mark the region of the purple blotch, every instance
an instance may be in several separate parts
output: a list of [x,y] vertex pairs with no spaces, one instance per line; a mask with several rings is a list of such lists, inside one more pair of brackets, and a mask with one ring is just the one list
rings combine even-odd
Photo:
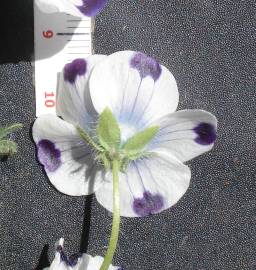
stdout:
[[131,67],[137,69],[141,77],[141,78],[145,78],[146,76],[150,76],[152,77],[154,81],[158,80],[161,74],[162,70],[160,65],[155,59],[150,57],[143,53],[139,52],[137,52],[132,58],[130,62]]
[[64,68],[64,80],[70,82],[70,83],[74,83],[77,77],[77,76],[81,76],[85,74],[87,69],[87,64],[85,60],[86,59],[75,59],[70,63],[66,64]]
[[204,145],[208,145],[213,143],[216,139],[216,131],[215,127],[211,124],[207,123],[200,123],[193,129],[196,134],[198,135],[195,139],[195,141],[199,144]]
[[67,263],[68,259],[67,255],[65,254],[63,250],[61,250],[60,252],[59,250],[61,261],[62,261],[66,263]]
[[61,252],[63,249],[64,248],[60,245],[59,244],[56,248],[56,249],[57,252]]
[[82,0],[83,3],[82,6],[77,6],[77,7],[80,11],[82,13],[86,16],[91,17],[95,16],[106,6],[107,2],[107,0]]
[[70,256],[69,257],[67,262],[66,262],[68,266],[75,267],[73,266],[77,265],[79,257],[80,259],[82,255],[81,253],[76,253],[78,254],[74,254]]
[[159,212],[164,206],[164,201],[163,197],[159,194],[156,194],[154,195],[147,191],[143,193],[143,196],[144,197],[135,199],[133,203],[133,208],[136,214],[139,216],[143,217],[151,215]]
[[54,143],[49,140],[43,139],[44,140],[40,140],[37,145],[38,149],[37,153],[40,163],[44,165],[45,169],[50,172],[53,172],[57,170],[61,164],[61,154],[60,150],[56,148]]
[[80,253],[74,254],[68,257],[65,253],[62,246],[58,246],[56,250],[60,253],[60,255],[61,261],[65,262],[66,265],[72,267],[76,266],[78,262],[78,259],[83,255]]

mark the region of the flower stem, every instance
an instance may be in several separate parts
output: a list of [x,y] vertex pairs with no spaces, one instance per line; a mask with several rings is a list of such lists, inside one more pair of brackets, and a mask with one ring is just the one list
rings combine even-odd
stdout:
[[118,238],[119,234],[120,224],[120,213],[119,182],[119,175],[118,177],[119,172],[119,168],[120,164],[119,165],[119,160],[115,159],[114,159],[112,163],[113,184],[113,217],[112,228],[109,245],[107,252],[102,265],[101,266],[100,270],[108,270],[113,258],[117,245]]

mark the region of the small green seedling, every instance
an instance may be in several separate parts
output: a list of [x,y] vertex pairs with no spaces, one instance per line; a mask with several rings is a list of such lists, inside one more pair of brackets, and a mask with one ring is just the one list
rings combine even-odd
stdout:
[[4,127],[0,127],[0,158],[8,157],[13,155],[17,153],[17,144],[8,138],[9,135],[14,132],[23,127],[23,125],[18,123],[8,126]]

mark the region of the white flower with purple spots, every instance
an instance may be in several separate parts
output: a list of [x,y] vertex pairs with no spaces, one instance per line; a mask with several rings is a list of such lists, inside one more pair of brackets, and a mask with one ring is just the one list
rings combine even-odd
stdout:
[[37,5],[43,12],[48,13],[64,12],[74,16],[81,17],[85,16],[90,17],[96,16],[106,5],[107,4],[107,0],[36,0],[35,2]]
[[[189,186],[191,175],[189,167],[183,163],[211,149],[216,138],[217,119],[211,114],[202,110],[184,110],[175,112],[178,104],[178,91],[175,79],[168,69],[161,65],[154,59],[139,52],[123,51],[107,56],[92,55],[87,59],[78,59],[66,65],[60,79],[57,101],[57,112],[60,117],[47,115],[38,118],[35,122],[33,129],[33,136],[38,149],[38,159],[42,163],[51,182],[58,190],[66,194],[75,196],[86,195],[95,192],[98,202],[111,212],[113,208],[113,180],[109,165],[114,157],[118,157],[121,164],[119,176],[120,204],[120,212],[122,216],[137,217],[142,217],[158,213],[174,205],[184,194]],[[114,134],[110,128],[107,135],[113,139],[114,145],[106,145],[100,136],[100,130],[104,130],[104,125],[99,128],[100,122],[105,117],[113,124]]]
[[[53,261],[50,266],[51,267],[44,268],[44,270],[99,270],[101,265],[103,261],[103,257],[99,256],[97,256],[93,257],[89,255],[84,253],[80,253],[69,256],[69,257],[65,254],[64,249],[64,240],[62,237],[56,244],[56,250],[55,257]],[[110,265],[108,269],[111,270],[123,270],[123,268]]]

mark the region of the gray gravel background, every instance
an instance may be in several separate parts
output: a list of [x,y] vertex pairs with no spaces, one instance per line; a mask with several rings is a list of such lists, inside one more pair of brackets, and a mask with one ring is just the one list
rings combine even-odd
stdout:
[[[192,182],[189,190],[176,206],[159,215],[144,219],[133,219],[123,218],[118,250],[114,261],[116,265],[122,265],[125,270],[252,270],[256,269],[256,193],[255,176],[256,172],[255,135],[256,131],[255,104],[255,58],[256,2],[252,0],[243,1],[217,0],[143,0],[139,1],[127,0],[110,0],[107,7],[96,20],[94,43],[96,53],[108,54],[125,49],[140,50],[156,57],[172,71],[177,81],[180,92],[180,100],[179,109],[190,108],[199,108],[207,110],[215,114],[219,120],[218,140],[213,151],[189,162],[192,172]],[[111,224],[111,217],[96,201],[94,197],[84,198],[73,198],[58,193],[49,183],[41,167],[35,159],[35,149],[31,140],[30,129],[35,117],[35,101],[32,80],[33,69],[30,63],[33,47],[33,16],[32,1],[15,1],[3,3],[1,20],[0,81],[0,91],[1,125],[16,121],[25,123],[25,128],[12,137],[20,144],[19,154],[14,158],[0,164],[0,269],[21,270],[40,269],[47,264],[47,244],[50,245],[48,253],[50,261],[53,256],[53,244],[59,237],[64,236],[66,240],[66,249],[68,253],[87,250],[92,255],[103,255],[107,245]],[[92,210],[90,219],[90,206]]]

